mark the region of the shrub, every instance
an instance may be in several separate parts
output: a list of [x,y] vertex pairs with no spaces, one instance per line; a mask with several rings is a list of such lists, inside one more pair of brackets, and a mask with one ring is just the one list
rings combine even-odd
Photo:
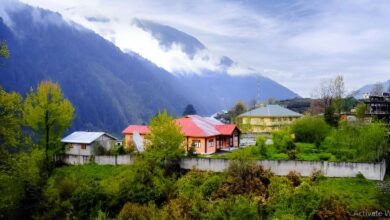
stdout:
[[292,132],[294,133],[296,137],[296,141],[300,142],[311,143],[315,143],[316,146],[319,147],[321,143],[329,133],[330,129],[329,125],[327,124],[323,118],[324,117],[316,117],[306,116],[302,118],[294,121],[291,127]]
[[300,185],[302,181],[301,180],[301,174],[299,172],[295,171],[290,171],[287,176],[287,178],[291,181],[291,185],[294,187],[296,187]]
[[201,219],[263,219],[258,209],[258,204],[250,199],[250,198],[239,195],[240,196],[229,196],[229,198],[225,199],[218,200],[210,205],[208,212],[204,213]]
[[325,179],[324,173],[320,170],[313,170],[313,171],[310,176],[310,182],[312,183],[316,183],[321,180],[324,179]]
[[95,142],[93,146],[94,150],[94,154],[97,155],[106,155],[108,152],[107,151],[102,145],[97,142]]
[[240,161],[231,161],[230,165],[226,171],[227,178],[219,189],[215,192],[214,196],[218,198],[225,197],[229,195],[242,194],[251,194],[264,197],[267,197],[267,188],[270,183],[270,178],[274,175],[269,169],[265,169],[261,166],[254,163],[255,162],[242,160]]
[[118,219],[121,220],[128,220],[132,219],[145,220],[160,219],[159,212],[159,211],[156,206],[152,203],[148,204],[144,204],[132,203],[129,202],[124,205],[119,214]]
[[288,129],[282,129],[284,130],[274,131],[272,134],[273,143],[277,150],[280,152],[286,153],[287,151],[287,145],[293,141],[291,137],[291,135]]
[[319,209],[316,214],[315,213],[314,219],[350,219],[351,215],[348,210],[345,204],[341,201],[339,197],[335,196],[329,196],[331,197],[327,198],[323,201],[322,201]]

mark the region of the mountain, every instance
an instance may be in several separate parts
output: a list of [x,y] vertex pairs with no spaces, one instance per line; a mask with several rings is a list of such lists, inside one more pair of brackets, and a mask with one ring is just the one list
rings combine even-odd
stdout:
[[166,108],[169,113],[179,116],[189,101],[174,85],[178,83],[176,78],[164,70],[153,71],[154,64],[135,55],[130,56],[124,53],[114,45],[93,32],[73,23],[64,20],[60,14],[14,2],[5,7],[6,14],[3,13],[0,22],[0,39],[6,41],[10,50],[11,56],[0,68],[0,85],[9,91],[13,90],[24,94],[43,80],[49,80],[59,83],[65,95],[74,104],[76,111],[76,117],[72,130],[104,130],[118,134],[128,123],[145,123],[160,110]]
[[[370,93],[373,89],[375,85],[376,84],[368,84],[355,91],[350,94],[353,96],[357,99],[361,99],[362,98],[364,93]],[[385,91],[389,91],[390,89],[390,79],[382,83],[383,87]]]
[[[257,73],[253,74],[237,75],[228,74],[230,68],[236,67],[238,64],[230,58],[226,56],[221,56],[217,65],[216,70],[210,70],[206,69],[192,74],[176,72],[174,75],[179,79],[180,85],[184,86],[190,93],[191,100],[195,100],[202,103],[207,106],[206,113],[216,112],[222,109],[228,109],[238,100],[243,100],[248,103],[253,99],[258,98],[258,89],[260,93],[260,100],[266,100],[270,98],[283,100],[299,97],[297,94],[269,78]],[[194,37],[172,27],[147,20],[135,19],[133,23],[145,31],[149,32],[162,46],[164,50],[169,50],[173,44],[177,44],[181,46],[183,52],[187,54],[188,58],[193,60],[196,53],[201,53],[202,59],[207,61],[212,56],[206,46]]]

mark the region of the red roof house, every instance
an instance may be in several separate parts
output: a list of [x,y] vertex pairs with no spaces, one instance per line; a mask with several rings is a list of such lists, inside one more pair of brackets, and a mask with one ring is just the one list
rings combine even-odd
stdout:
[[[186,138],[184,145],[187,151],[192,147],[193,147],[197,153],[204,154],[209,154],[214,153],[220,150],[227,150],[233,148],[237,148],[239,145],[239,138],[240,132],[237,127],[233,124],[225,124],[213,118],[207,117],[203,117],[196,115],[189,115],[175,120],[176,122],[181,128],[183,133]],[[137,132],[144,138],[146,134],[150,133],[148,126],[133,125],[129,125],[123,132],[125,136],[126,141],[130,141],[132,139],[132,135]]]

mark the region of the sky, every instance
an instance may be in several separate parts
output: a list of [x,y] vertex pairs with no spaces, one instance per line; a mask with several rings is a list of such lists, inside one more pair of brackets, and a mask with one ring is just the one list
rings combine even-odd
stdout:
[[[234,75],[259,73],[276,81],[305,97],[310,97],[321,81],[341,74],[344,78],[347,91],[352,91],[364,85],[390,79],[390,1],[384,0],[371,1],[367,0],[315,0],[311,1],[237,0],[133,0],[129,1],[117,0],[63,0],[59,1],[47,0],[21,0],[22,2],[61,13],[67,19],[83,25],[111,41],[124,51],[133,51],[150,60],[159,66],[175,74],[198,74],[206,70],[213,71],[221,71],[220,58],[227,55],[236,63],[225,71]],[[169,48],[162,47],[158,40],[148,32],[133,24],[134,18],[148,20],[175,28],[197,38],[207,49],[201,50],[192,57],[185,53],[181,45],[176,44]]]

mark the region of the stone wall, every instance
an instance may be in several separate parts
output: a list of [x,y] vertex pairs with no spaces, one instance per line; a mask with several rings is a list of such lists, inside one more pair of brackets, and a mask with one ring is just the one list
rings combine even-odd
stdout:
[[116,165],[133,164],[134,160],[134,158],[130,155],[105,156],[93,156],[73,155],[59,155],[55,156],[55,161],[60,161],[67,164],[78,164],[82,165],[83,164],[94,163],[102,165]]

